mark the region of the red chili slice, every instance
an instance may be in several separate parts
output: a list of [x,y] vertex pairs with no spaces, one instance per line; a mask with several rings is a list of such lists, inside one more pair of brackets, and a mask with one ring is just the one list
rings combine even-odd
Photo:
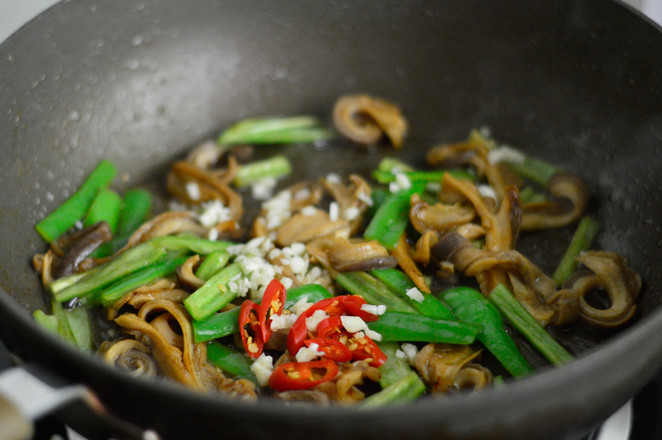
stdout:
[[303,345],[303,342],[308,336],[307,332],[306,319],[314,314],[318,310],[322,310],[331,317],[347,314],[361,317],[365,321],[375,321],[379,316],[361,310],[361,306],[367,302],[361,297],[354,295],[343,295],[321,300],[315,303],[299,316],[290,330],[287,342],[288,351],[294,356]]
[[277,279],[273,279],[266,287],[258,312],[258,317],[263,341],[266,343],[272,335],[271,326],[272,315],[282,315],[286,298],[286,289]]
[[337,374],[339,369],[336,363],[330,359],[307,362],[291,362],[281,364],[274,368],[269,380],[270,387],[276,391],[283,391],[308,389],[334,378]]
[[321,338],[338,338],[341,334],[346,333],[340,316],[331,316],[320,321],[316,328],[317,336]]
[[256,359],[262,354],[264,346],[260,325],[258,319],[258,314],[259,308],[258,304],[250,300],[245,300],[241,305],[239,317],[239,326],[241,338],[244,348],[249,357]]
[[316,338],[305,339],[304,344],[309,347],[313,344],[318,344],[318,351],[324,352],[324,358],[337,362],[349,362],[352,358],[352,353],[348,347],[336,339],[318,337]]
[[374,367],[378,367],[386,362],[387,358],[386,354],[382,351],[372,339],[364,335],[358,339],[354,333],[348,341],[348,345],[351,351],[353,360],[357,360],[372,359],[368,364]]

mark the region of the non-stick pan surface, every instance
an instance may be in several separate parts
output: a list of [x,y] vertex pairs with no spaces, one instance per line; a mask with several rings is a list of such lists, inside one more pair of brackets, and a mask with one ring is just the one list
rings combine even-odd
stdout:
[[[660,171],[662,167],[662,33],[654,25],[619,3],[603,1],[318,1],[126,1],[101,2],[74,0],[55,5],[0,45],[0,237],[3,252],[0,256],[0,336],[15,353],[71,380],[89,384],[114,413],[171,438],[254,438],[279,435],[295,438],[518,438],[553,439],[574,438],[588,431],[633,395],[662,365],[662,316],[659,311],[662,257]],[[66,198],[101,158],[111,159],[125,174],[125,186],[163,177],[168,162],[196,143],[244,116],[311,113],[326,116],[338,95],[360,91],[382,96],[400,104],[412,124],[404,155],[414,160],[436,142],[462,140],[472,128],[488,126],[497,139],[559,164],[584,177],[594,195],[590,210],[603,224],[597,245],[626,255],[645,281],[637,323],[567,366],[495,389],[370,412],[338,408],[293,409],[267,402],[249,404],[196,395],[171,384],[133,380],[52,338],[30,321],[30,311],[47,306],[39,281],[30,266],[31,256],[45,248],[32,225]],[[306,149],[291,148],[301,177],[314,177],[331,170],[343,173],[365,168],[365,157],[349,148]]]

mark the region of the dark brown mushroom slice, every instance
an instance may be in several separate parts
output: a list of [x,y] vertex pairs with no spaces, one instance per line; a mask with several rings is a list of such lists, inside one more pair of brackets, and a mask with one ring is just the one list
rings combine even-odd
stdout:
[[375,144],[380,140],[383,134],[387,136],[394,147],[400,147],[407,132],[407,122],[397,106],[384,100],[363,94],[342,96],[335,104],[333,111],[333,121],[336,128],[342,135],[356,143],[367,146]]
[[62,257],[55,260],[52,270],[52,277],[58,278],[72,274],[76,272],[83,261],[87,258],[102,244],[112,239],[112,234],[109,226],[107,222],[103,221],[89,227],[64,236],[55,241],[52,246],[56,249],[63,253]]
[[550,201],[522,204],[522,215],[521,230],[528,230],[554,228],[569,224],[579,219],[585,210],[589,197],[588,189],[584,181],[579,177],[566,173],[558,173],[551,178],[548,185],[548,190],[552,197]]
[[395,267],[397,260],[393,257],[389,255],[387,250],[376,240],[368,241],[356,239],[349,240],[349,239],[336,237],[330,241],[327,249],[328,259],[334,269],[340,272],[363,271]]

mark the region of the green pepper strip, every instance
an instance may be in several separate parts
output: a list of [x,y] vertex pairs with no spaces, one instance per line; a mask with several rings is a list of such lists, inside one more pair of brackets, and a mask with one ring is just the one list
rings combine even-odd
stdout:
[[521,353],[512,338],[505,330],[502,317],[498,309],[485,298],[481,293],[474,289],[466,287],[457,287],[442,292],[441,297],[453,310],[462,322],[471,322],[480,323],[483,327],[477,338],[501,363],[512,376],[516,377],[532,373],[534,369]]
[[212,342],[207,345],[207,359],[213,364],[219,368],[224,372],[236,378],[245,378],[257,384],[257,379],[250,368],[252,362],[243,354],[217,342]]
[[50,286],[56,301],[63,302],[77,297],[82,298],[128,275],[154,263],[166,254],[166,249],[156,246],[153,242],[149,241],[126,250],[111,260],[84,273],[85,275],[81,278],[73,276],[78,280],[71,285],[67,276],[54,281]]
[[458,344],[472,344],[483,327],[480,324],[445,320],[427,317],[419,314],[387,311],[375,321],[367,323],[370,329],[381,334],[383,341],[397,341],[430,342]]
[[240,306],[227,311],[216,313],[205,319],[200,321],[194,320],[192,324],[194,336],[194,340],[196,343],[208,341],[237,333],[239,330],[238,318],[239,320]]
[[221,146],[237,144],[267,144],[311,142],[333,138],[333,132],[320,124],[317,118],[309,116],[296,116],[281,118],[254,118],[242,120],[226,129],[218,138],[217,143]]
[[424,393],[426,388],[425,385],[417,373],[412,371],[398,381],[378,392],[366,398],[359,404],[358,408],[372,408],[379,407],[390,404],[411,402]]
[[599,229],[599,223],[587,216],[581,219],[567,249],[552,276],[552,279],[556,282],[558,286],[562,285],[565,280],[571,276],[576,269],[578,264],[575,258],[582,252],[588,250],[591,246],[594,239]]
[[157,246],[162,247],[166,249],[175,251],[180,250],[187,250],[193,253],[201,255],[207,255],[215,251],[223,250],[235,243],[224,241],[216,241],[199,238],[200,237],[189,235],[170,235],[153,238],[150,242]]
[[226,250],[219,250],[211,253],[206,257],[195,272],[195,276],[204,281],[206,281],[221,270],[224,267],[228,264],[231,256]]
[[85,351],[91,350],[93,345],[91,324],[87,309],[84,307],[78,307],[71,309],[64,309],[60,303],[53,302],[53,315],[48,315],[39,310],[33,314],[34,318],[41,324],[78,348]]
[[151,209],[152,203],[152,196],[149,191],[137,188],[125,192],[123,200],[123,204],[118,223],[117,235],[124,235],[133,233],[147,218]]
[[115,237],[102,245],[93,252],[92,256],[96,258],[102,258],[111,256],[127,244],[131,235],[146,219],[151,209],[152,199],[151,193],[142,189],[134,189],[126,191],[122,203],[122,208],[120,212],[117,227],[117,233]]
[[369,303],[375,305],[385,305],[388,310],[412,313],[416,313],[416,308],[408,301],[401,297],[373,276],[365,272],[348,272],[344,273],[340,273],[335,277],[335,281],[342,287],[352,294],[361,296]]
[[288,158],[282,155],[276,155],[267,159],[253,162],[240,166],[234,179],[234,184],[239,187],[246,186],[258,181],[264,178],[269,177],[278,179],[289,175],[292,171],[292,167]]
[[367,227],[364,233],[364,238],[368,240],[377,240],[388,249],[394,249],[405,230],[409,222],[409,218],[410,198],[412,194],[419,193],[423,191],[425,185],[414,181],[409,189],[401,190],[388,196],[377,210]]
[[506,162],[513,170],[522,177],[540,185],[546,187],[552,176],[562,171],[561,169],[540,159],[526,157],[522,163]]
[[285,305],[286,310],[291,307],[299,301],[304,299],[309,303],[314,303],[320,300],[333,297],[333,295],[324,287],[318,284],[307,284],[292,288],[287,291]]
[[71,228],[78,221],[82,219],[92,203],[96,195],[99,190],[106,187],[113,179],[117,173],[116,167],[110,162],[106,160],[102,160],[82,184],[76,192],[44,219],[37,223],[35,227],[37,231],[43,239],[50,243],[59,237]]
[[382,351],[387,356],[387,360],[379,368],[381,375],[379,383],[382,388],[386,388],[391,385],[397,382],[404,377],[409,374],[412,370],[408,362],[404,359],[398,357],[397,352],[400,348],[399,344],[395,342],[380,342],[376,343]]
[[192,317],[198,321],[204,320],[236,298],[237,293],[229,289],[227,285],[233,278],[242,274],[241,269],[238,263],[233,263],[224,268],[208,280],[199,288],[184,300],[184,305]]
[[[477,177],[476,175],[464,170],[445,170],[423,171],[418,170],[416,171],[405,171],[400,173],[403,174],[412,182],[421,182],[426,183],[441,182],[445,174],[447,173],[456,178],[464,180],[476,181]],[[372,173],[372,177],[379,183],[385,184],[396,181],[396,174],[400,174],[397,172],[386,171],[380,170],[374,170]]]
[[137,271],[117,281],[94,295],[93,302],[99,301],[102,305],[107,307],[113,304],[128,292],[130,292],[143,285],[148,284],[158,279],[174,274],[177,268],[187,260],[188,256],[170,256],[166,255],[163,259],[151,265]]
[[521,304],[505,286],[500,284],[488,295],[488,300],[496,306],[499,310],[511,323],[550,363],[556,366],[560,366],[573,360],[572,355],[565,350],[560,344],[550,336],[540,324]]
[[110,189],[100,189],[86,214],[83,220],[83,226],[88,227],[105,220],[108,224],[112,234],[116,234],[122,201],[120,196],[114,191]]
[[[398,294],[402,297],[406,297],[406,291],[416,286],[408,275],[397,269],[377,269],[370,272],[389,288]],[[455,320],[455,317],[450,309],[441,301],[436,296],[429,294],[424,294],[422,302],[411,300],[411,305],[424,315],[431,317],[439,318],[449,320]]]

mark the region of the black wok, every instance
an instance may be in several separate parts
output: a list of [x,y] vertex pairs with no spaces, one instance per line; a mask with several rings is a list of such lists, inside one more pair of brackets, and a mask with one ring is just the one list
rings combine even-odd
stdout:
[[[88,384],[113,413],[172,438],[259,438],[278,434],[292,438],[461,438],[560,439],[580,437],[632,397],[662,367],[662,291],[662,239],[659,219],[662,212],[659,172],[662,167],[662,31],[620,3],[600,0],[553,1],[543,0],[486,2],[470,1],[202,1],[154,0],[101,2],[74,0],[55,5],[0,45],[0,201],[0,286],[0,336],[15,354],[71,381]],[[338,408],[294,410],[268,402],[248,404],[197,395],[170,384],[134,380],[52,338],[31,321],[30,312],[47,306],[39,281],[30,266],[31,256],[45,247],[32,226],[71,193],[100,158],[110,158],[127,176],[126,187],[162,175],[167,163],[191,146],[245,115],[314,113],[325,116],[339,94],[361,90],[399,102],[412,124],[408,154],[415,155],[436,142],[461,140],[472,127],[489,126],[497,139],[559,164],[585,177],[594,196],[590,209],[603,223],[597,246],[626,255],[645,280],[637,322],[599,347],[587,350],[573,363],[500,388],[370,412]],[[348,150],[294,151],[301,175],[313,177],[330,164],[344,172],[363,167],[361,155]],[[583,335],[569,333],[568,339],[581,343]]]

